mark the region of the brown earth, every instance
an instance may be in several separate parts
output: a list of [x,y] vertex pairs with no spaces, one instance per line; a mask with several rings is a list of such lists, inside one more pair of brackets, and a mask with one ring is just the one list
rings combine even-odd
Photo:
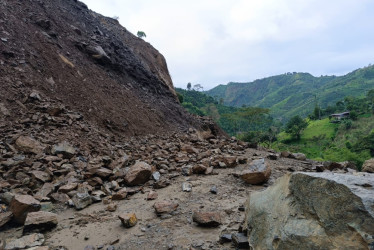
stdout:
[[[201,127],[201,123],[184,111],[178,103],[173,86],[164,57],[148,43],[136,37],[119,25],[118,21],[101,15],[89,10],[85,4],[72,0],[34,1],[2,0],[0,6],[0,82],[1,86],[0,102],[9,111],[8,122],[16,120],[27,111],[23,106],[32,90],[38,91],[42,99],[51,99],[56,107],[61,106],[83,115],[87,121],[116,136],[141,135],[185,130],[190,127]],[[9,122],[1,125],[9,127]]]

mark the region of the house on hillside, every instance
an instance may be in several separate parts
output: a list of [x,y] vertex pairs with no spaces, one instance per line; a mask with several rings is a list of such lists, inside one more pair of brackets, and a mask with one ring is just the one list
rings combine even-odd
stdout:
[[332,123],[337,123],[344,119],[345,119],[349,118],[350,114],[350,112],[348,111],[346,112],[334,114],[332,114],[329,116],[331,124]]

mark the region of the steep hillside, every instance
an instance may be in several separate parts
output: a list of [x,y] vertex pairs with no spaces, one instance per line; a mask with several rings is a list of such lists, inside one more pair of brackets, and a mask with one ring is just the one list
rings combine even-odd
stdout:
[[220,85],[205,93],[216,98],[223,98],[225,104],[235,106],[240,106],[244,105],[266,107],[271,109],[271,113],[275,118],[288,119],[297,114],[304,116],[308,115],[314,108],[317,100],[318,104],[322,107],[335,104],[339,100],[347,96],[364,96],[368,90],[374,88],[374,65],[356,70],[346,75],[338,77],[334,76],[327,76],[315,77],[307,73],[290,73],[266,78],[247,83],[230,83],[226,85]]
[[176,88],[178,96],[183,107],[191,113],[201,116],[207,116],[212,118],[228,135],[235,136],[244,132],[255,131],[256,135],[263,131],[268,131],[270,127],[280,125],[275,123],[272,117],[268,115],[269,111],[270,110],[256,107],[236,107],[223,105],[212,97],[198,91],[192,90],[185,90],[178,88]]
[[[29,96],[31,92],[40,96],[38,98],[46,108],[59,108],[64,111],[77,112],[87,121],[89,127],[96,126],[104,132],[118,136],[140,135],[185,130],[191,126],[200,127],[201,123],[182,109],[177,99],[164,57],[149,44],[133,35],[120,25],[117,20],[105,17],[92,11],[84,4],[76,0],[32,1],[5,0],[0,3],[1,14],[0,19],[0,102],[6,113],[6,121],[0,124],[4,127],[12,127],[21,119],[32,119],[30,107],[26,104],[31,102]],[[66,138],[74,137],[74,131],[67,126],[64,133]]]

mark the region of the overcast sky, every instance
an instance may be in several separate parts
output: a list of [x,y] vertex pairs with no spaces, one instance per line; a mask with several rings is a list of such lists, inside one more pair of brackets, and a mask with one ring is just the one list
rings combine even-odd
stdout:
[[118,16],[121,24],[135,35],[139,29],[147,34],[145,40],[149,42],[165,56],[175,86],[185,88],[188,82],[201,84],[206,90],[220,84],[225,84],[231,81],[245,82],[287,72],[309,72],[316,76],[325,75],[341,75],[374,62],[374,0],[187,0],[83,0],[90,9],[110,17]]

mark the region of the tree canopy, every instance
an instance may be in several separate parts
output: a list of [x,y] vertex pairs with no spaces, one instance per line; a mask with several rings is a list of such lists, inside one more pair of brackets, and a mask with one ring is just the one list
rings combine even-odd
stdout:
[[297,115],[293,117],[292,117],[286,125],[286,133],[290,134],[295,137],[299,140],[303,130],[308,126],[308,123],[298,115]]
[[137,34],[138,37],[141,38],[145,38],[146,36],[145,32],[141,31],[138,31]]

